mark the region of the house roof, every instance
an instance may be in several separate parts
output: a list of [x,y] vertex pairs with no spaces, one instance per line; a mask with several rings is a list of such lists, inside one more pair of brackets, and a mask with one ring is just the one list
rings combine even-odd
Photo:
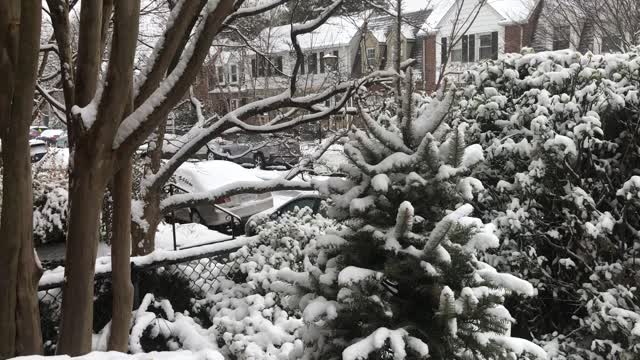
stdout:
[[[364,21],[361,17],[347,16],[337,16],[329,18],[322,26],[310,33],[301,35],[297,38],[302,49],[307,49],[333,47],[337,47],[349,44],[361,27]],[[263,49],[273,53],[290,51],[292,47],[290,35],[291,27],[298,24],[273,27],[264,29],[255,41]]]
[[[486,5],[495,10],[502,19],[498,23],[502,25],[513,23],[521,23],[527,21],[531,12],[536,6],[540,0],[487,0]],[[441,22],[458,0],[434,0],[431,7],[432,12],[420,33],[420,35],[436,31],[441,26]]]
[[[401,29],[403,36],[407,39],[415,39],[415,38],[429,16],[431,9],[426,9],[412,12],[408,12],[403,15],[403,23]],[[383,15],[370,18],[367,25],[369,31],[381,42],[386,42],[387,36],[396,26],[396,17],[389,15]]]

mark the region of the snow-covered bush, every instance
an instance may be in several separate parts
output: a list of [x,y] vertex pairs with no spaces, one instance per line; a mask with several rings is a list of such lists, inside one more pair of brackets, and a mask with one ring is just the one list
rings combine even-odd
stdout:
[[[134,313],[129,341],[129,352],[134,353],[157,351],[175,351],[179,349],[195,351],[210,350],[213,359],[224,359],[221,354],[216,351],[217,345],[211,331],[204,329],[190,317],[178,312],[174,311],[170,301],[166,299],[157,299],[151,294],[146,294],[139,307]],[[102,351],[106,351],[110,328],[108,324],[100,333],[94,336],[93,348]]]
[[68,208],[68,188],[66,175],[60,172],[42,171],[35,174],[33,181],[33,231],[34,241],[35,245],[56,242],[63,242],[66,236],[66,232]]
[[239,270],[246,275],[246,281],[238,282],[224,279],[212,283],[205,299],[196,301],[193,312],[208,312],[221,351],[227,358],[256,360],[261,359],[298,359],[303,350],[303,342],[300,331],[304,324],[301,310],[296,299],[305,293],[296,293],[294,287],[279,280],[278,274],[299,271],[316,263],[317,259],[309,254],[315,254],[316,239],[337,227],[335,221],[311,213],[310,209],[304,208],[295,213],[288,213],[275,220],[266,223],[260,227],[260,233],[251,245],[244,247],[231,255],[231,259],[245,258]]
[[281,294],[287,294],[288,306],[300,308],[305,326],[301,331],[304,340],[303,359],[420,359],[428,357],[440,359],[468,358],[505,359],[546,357],[542,349],[528,341],[510,337],[509,330],[513,319],[502,304],[507,294],[518,293],[533,297],[534,290],[530,283],[500,272],[478,259],[477,255],[500,244],[493,232],[493,226],[471,216],[476,193],[484,188],[479,181],[469,176],[473,168],[484,159],[479,145],[466,145],[465,138],[467,124],[448,115],[455,98],[455,91],[449,91],[430,101],[410,91],[411,75],[409,70],[402,106],[388,102],[380,111],[362,113],[368,132],[354,130],[343,150],[350,161],[340,170],[349,176],[345,179],[332,178],[320,190],[330,197],[328,214],[345,226],[312,240],[304,251],[304,267],[281,269],[262,278]]
[[479,200],[482,219],[493,222],[503,242],[498,252],[484,259],[499,269],[529,280],[540,291],[538,298],[520,305],[516,317],[522,327],[513,330],[524,333],[549,334],[546,338],[570,359],[613,358],[638,358],[637,336],[632,330],[639,312],[640,299],[633,295],[639,285],[640,262],[636,261],[640,223],[633,181],[628,182],[640,166],[638,123],[640,119],[640,53],[598,55],[559,51],[523,55],[513,54],[499,60],[486,62],[467,73],[462,99],[455,108],[456,115],[468,119],[473,136],[485,149],[486,161],[474,170],[474,175],[484,183],[485,191]]

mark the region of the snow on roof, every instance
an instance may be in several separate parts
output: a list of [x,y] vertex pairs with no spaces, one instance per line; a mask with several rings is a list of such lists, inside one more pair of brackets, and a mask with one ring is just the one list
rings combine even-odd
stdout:
[[[404,22],[402,25],[401,32],[406,39],[415,39],[418,32],[423,26],[425,22],[428,18],[431,11],[430,9],[420,10],[421,11],[408,12],[403,15]],[[395,28],[396,18],[390,15],[383,15],[381,16],[372,17],[368,22],[368,29],[376,38],[379,42],[386,42],[388,34]]]
[[67,130],[59,129],[49,129],[42,131],[42,133],[38,136],[44,138],[57,137],[63,135],[66,131]]
[[185,163],[180,166],[175,173],[177,181],[177,185],[189,191],[200,192],[209,191],[228,184],[240,181],[263,181],[257,177],[250,171],[237,164],[228,161],[216,160],[210,161],[203,161],[195,163]]
[[538,1],[536,0],[489,0],[486,2],[504,18],[503,23],[520,23],[527,20],[531,11],[534,9]]
[[[492,7],[502,18],[499,24],[520,23],[526,21],[530,14],[537,4],[539,0],[487,0],[486,4]],[[431,9],[432,11],[423,28],[418,35],[424,35],[427,33],[435,31],[440,27],[440,24],[449,11],[456,2],[456,0],[434,0]]]
[[[318,48],[335,47],[341,46],[349,44],[361,27],[363,23],[363,19],[351,16],[337,16],[329,18],[322,26],[310,33],[301,35],[297,38],[303,50]],[[273,53],[290,51],[292,47],[290,36],[292,26],[301,25],[299,24],[294,24],[268,28],[262,31],[256,40],[263,49],[266,49]]]

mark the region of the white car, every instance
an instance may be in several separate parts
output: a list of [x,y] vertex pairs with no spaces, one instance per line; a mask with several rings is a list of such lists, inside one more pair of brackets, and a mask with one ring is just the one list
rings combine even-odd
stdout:
[[47,144],[44,141],[40,140],[29,140],[30,148],[30,152],[31,162],[34,163],[39,161],[47,154],[48,148]]
[[[239,194],[224,198],[214,203],[176,210],[173,216],[175,221],[184,222],[200,223],[209,227],[227,230],[231,220],[235,221],[235,225],[241,225],[251,216],[269,209],[273,207],[273,197],[269,192],[261,194]],[[175,173],[174,180],[168,190],[177,193],[196,193],[209,192],[226,185],[241,181],[250,181],[257,182],[264,181],[254,175],[251,171],[231,162],[218,160],[210,161],[188,162],[181,165]]]

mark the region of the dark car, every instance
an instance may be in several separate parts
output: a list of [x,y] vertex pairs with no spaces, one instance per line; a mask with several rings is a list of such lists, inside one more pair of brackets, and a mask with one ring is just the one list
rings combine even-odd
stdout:
[[208,145],[207,159],[212,160],[216,159],[232,161],[242,165],[253,165],[259,168],[264,168],[270,166],[282,166],[290,168],[299,162],[301,155],[300,146],[298,142],[291,140],[284,140],[280,141],[273,141],[261,143],[237,143],[214,145]]

